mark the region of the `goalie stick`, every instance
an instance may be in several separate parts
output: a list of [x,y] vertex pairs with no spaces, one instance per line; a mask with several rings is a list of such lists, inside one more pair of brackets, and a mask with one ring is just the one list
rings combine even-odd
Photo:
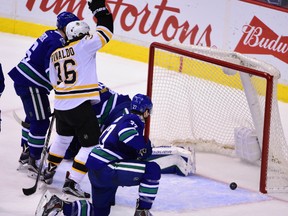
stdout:
[[34,186],[30,188],[22,188],[23,193],[27,196],[28,196],[36,192],[39,180],[43,166],[46,154],[47,154],[47,150],[49,142],[51,135],[54,122],[55,118],[55,114],[52,114],[52,118],[50,123],[47,135],[44,146],[42,152],[42,157],[38,170],[39,170],[37,174],[36,180]]
[[30,124],[24,121],[19,117],[15,111],[14,109],[13,111],[13,116],[16,121],[23,127],[27,129],[31,128],[30,127]]

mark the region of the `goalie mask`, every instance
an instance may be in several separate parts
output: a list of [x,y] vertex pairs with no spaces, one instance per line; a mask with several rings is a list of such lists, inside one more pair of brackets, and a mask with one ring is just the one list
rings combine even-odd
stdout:
[[70,22],[66,27],[66,35],[68,39],[68,40],[72,41],[70,40],[80,39],[84,37],[84,36],[89,34],[90,28],[88,24],[86,22],[82,21],[72,21],[74,22]]
[[141,94],[137,94],[132,98],[131,105],[131,112],[135,111],[134,112],[134,113],[143,114],[147,109],[149,113],[151,113],[153,105],[150,98],[148,96]]

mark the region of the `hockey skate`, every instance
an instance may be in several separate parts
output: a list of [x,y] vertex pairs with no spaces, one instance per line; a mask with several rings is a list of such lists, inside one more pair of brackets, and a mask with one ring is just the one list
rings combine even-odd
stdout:
[[[54,212],[54,214],[52,210],[48,213],[48,212],[50,208],[51,210],[51,205],[48,206],[48,203],[51,199],[53,195],[54,194],[51,194],[49,190],[46,190],[43,194],[38,204],[37,208],[35,212],[35,216],[41,216],[46,214],[46,215],[50,213],[51,213],[50,215],[55,215],[56,214],[60,216],[61,215],[59,211],[58,212]],[[46,211],[45,214],[44,213],[44,211]],[[47,208],[49,207],[49,209]],[[60,214],[57,214],[58,213]]]
[[43,213],[42,216],[53,216],[58,215],[58,213],[62,211],[63,206],[63,202],[60,198],[55,195],[53,195],[48,202],[44,205],[43,209]]
[[28,164],[29,158],[29,147],[28,145],[24,145],[23,148],[22,152],[18,161],[19,163],[19,168],[18,166],[17,170],[21,170],[25,167],[24,166]]
[[69,178],[70,173],[67,170],[65,182],[62,191],[63,193],[75,196],[79,198],[90,198],[90,194],[83,191],[80,187],[80,185],[73,180]]
[[137,199],[136,206],[136,210],[134,216],[153,216],[149,210],[150,209],[139,209],[139,199]]
[[50,163],[49,163],[47,168],[45,168],[41,177],[41,180],[45,182],[45,183],[49,185],[52,184],[54,175],[55,175],[57,166]]
[[134,216],[153,216],[149,210],[147,209],[136,209]]
[[27,176],[32,178],[36,178],[37,175],[39,171],[39,166],[40,160],[35,160],[34,158],[30,157],[29,156],[28,167],[28,171]]

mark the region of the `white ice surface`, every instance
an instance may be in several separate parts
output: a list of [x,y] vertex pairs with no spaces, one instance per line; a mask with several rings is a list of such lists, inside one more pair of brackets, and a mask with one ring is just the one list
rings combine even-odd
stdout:
[[[197,172],[196,176],[183,177],[172,175],[163,175],[158,194],[152,211],[155,216],[172,216],[176,215],[187,216],[270,216],[288,216],[288,193],[264,195],[258,192],[259,184],[259,167],[244,163],[237,159],[224,156],[205,153],[196,153],[196,162]],[[23,195],[22,189],[34,186],[34,180],[27,177],[25,172],[16,171],[19,156],[21,151],[20,144],[21,128],[13,118],[12,113],[13,109],[23,118],[23,111],[21,102],[14,92],[13,83],[6,73],[24,57],[24,53],[34,41],[33,38],[10,34],[0,33],[0,59],[4,72],[6,88],[0,100],[0,108],[2,112],[2,130],[0,134],[0,216],[13,216],[17,215],[26,216],[33,216],[43,191],[42,183],[35,194],[28,196]],[[116,91],[133,96],[137,93],[146,93],[147,65],[142,63],[98,52],[97,61],[99,79]],[[117,203],[112,209],[111,216],[117,216],[133,215],[135,200],[137,196],[137,187],[119,188],[117,195]],[[63,183],[65,170],[72,164],[66,161],[58,168],[54,183],[50,187],[51,191],[59,191]],[[279,103],[282,121],[286,137],[288,137],[288,104]],[[81,185],[83,189],[90,191],[89,181],[86,176]],[[231,181],[237,182],[238,188],[233,191],[228,188]],[[51,94],[51,102],[54,100]]]

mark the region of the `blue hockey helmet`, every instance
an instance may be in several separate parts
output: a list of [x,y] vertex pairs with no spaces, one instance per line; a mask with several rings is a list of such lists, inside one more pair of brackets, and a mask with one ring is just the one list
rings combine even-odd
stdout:
[[58,29],[63,30],[67,25],[69,23],[73,21],[77,21],[80,19],[77,16],[70,12],[68,12],[64,11],[57,15],[57,21],[56,25]]
[[142,114],[147,110],[148,110],[150,114],[153,106],[151,99],[147,96],[142,94],[137,94],[132,98],[131,105],[131,111],[135,111]]

